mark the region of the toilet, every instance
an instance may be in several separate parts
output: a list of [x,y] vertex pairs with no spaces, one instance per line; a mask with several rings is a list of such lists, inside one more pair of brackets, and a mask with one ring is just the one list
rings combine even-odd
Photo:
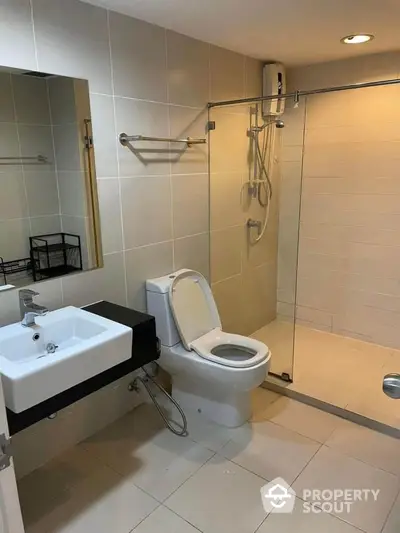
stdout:
[[158,364],[172,376],[172,394],[184,410],[194,410],[218,424],[229,427],[238,427],[251,417],[251,392],[265,380],[270,365],[271,353],[266,345],[249,337],[223,332],[217,307],[208,282],[200,273],[192,270],[182,269],[172,274],[146,281],[146,289],[148,313],[154,316],[156,321],[157,334],[161,342],[161,355]]

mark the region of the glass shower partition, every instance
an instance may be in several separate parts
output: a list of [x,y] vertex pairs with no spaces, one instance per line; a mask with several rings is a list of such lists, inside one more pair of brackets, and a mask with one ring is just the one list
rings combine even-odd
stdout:
[[253,337],[266,343],[272,352],[270,374],[286,381],[293,380],[296,279],[302,158],[303,152],[304,108],[287,101],[284,116],[263,118],[262,104],[250,103],[209,108],[210,229],[211,283],[225,331]]

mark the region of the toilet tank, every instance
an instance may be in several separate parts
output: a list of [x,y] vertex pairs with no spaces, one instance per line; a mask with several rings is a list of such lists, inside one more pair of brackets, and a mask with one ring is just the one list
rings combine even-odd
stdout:
[[147,280],[146,283],[147,310],[149,314],[155,317],[157,334],[163,346],[173,346],[181,341],[170,307],[169,298],[169,290],[175,275],[171,274],[163,277]]

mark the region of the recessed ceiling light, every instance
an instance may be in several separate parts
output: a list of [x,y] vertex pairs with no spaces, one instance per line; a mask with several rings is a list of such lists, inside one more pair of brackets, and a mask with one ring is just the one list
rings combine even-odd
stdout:
[[353,34],[344,37],[341,39],[341,43],[346,44],[360,44],[365,43],[372,40],[375,36],[371,34]]

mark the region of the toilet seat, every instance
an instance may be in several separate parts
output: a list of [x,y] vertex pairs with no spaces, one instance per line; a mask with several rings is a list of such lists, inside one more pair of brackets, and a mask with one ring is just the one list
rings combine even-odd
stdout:
[[239,335],[224,333],[221,328],[221,323],[216,304],[209,285],[205,278],[198,272],[190,270],[182,270],[175,274],[169,290],[170,307],[180,336],[183,344],[188,351],[195,351],[198,355],[219,365],[240,368],[246,368],[254,366],[265,360],[269,354],[268,348],[262,343],[253,339]]
[[247,368],[257,365],[267,359],[269,351],[266,345],[254,339],[234,334],[226,333],[217,328],[191,343],[192,349],[200,356],[213,362],[221,365],[239,368]]

